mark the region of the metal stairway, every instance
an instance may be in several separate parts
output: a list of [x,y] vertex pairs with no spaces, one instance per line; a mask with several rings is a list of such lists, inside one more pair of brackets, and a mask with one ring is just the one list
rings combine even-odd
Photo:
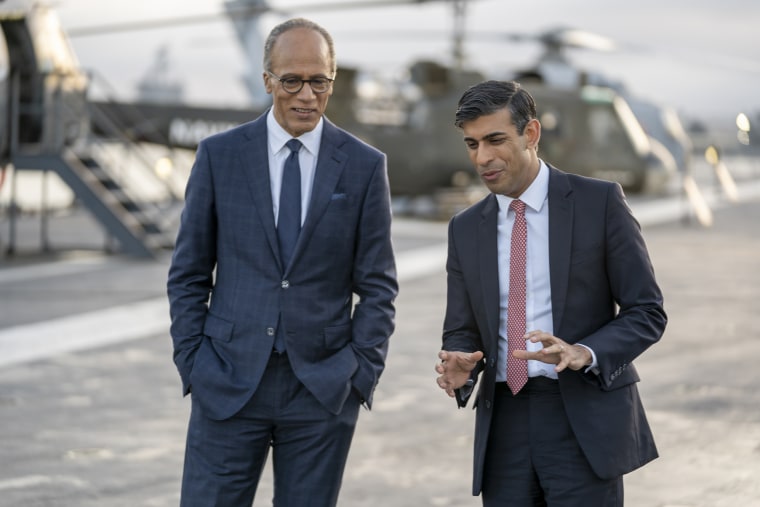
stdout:
[[71,189],[81,204],[87,208],[109,234],[118,241],[124,253],[141,257],[153,257],[159,250],[172,247],[171,227],[168,227],[160,209],[147,203],[139,202],[128,194],[122,185],[102,166],[93,158],[79,156],[71,149],[65,148],[58,154],[28,154],[18,153],[13,158],[14,167],[26,170],[50,170],[57,174]]
[[[53,12],[39,2],[12,2],[9,7],[0,1],[0,65],[6,67],[0,78],[0,145],[0,174],[5,175],[7,167],[12,167],[8,212],[10,228],[8,254],[15,251],[19,191],[16,176],[21,170],[42,172],[45,183],[47,173],[54,173],[71,189],[76,199],[73,203],[87,208],[124,253],[141,257],[152,257],[160,249],[172,245],[172,220],[177,218],[177,204],[181,202],[180,179],[175,170],[157,174],[152,154],[145,153],[145,146],[135,143],[123,125],[93,110],[89,94],[95,75],[82,70]],[[106,139],[92,136],[93,128],[106,133]],[[44,202],[41,217],[45,219],[48,209]],[[44,187],[41,192],[43,202],[47,194]]]
[[[18,93],[13,93],[11,138],[8,158],[15,171],[47,171],[55,173],[72,191],[78,203],[87,208],[111,238],[118,240],[119,250],[129,255],[151,258],[163,249],[172,248],[182,191],[177,181],[163,180],[155,173],[151,159],[139,143],[133,142],[118,123],[99,112],[95,114],[85,102],[83,112],[69,112],[68,105],[53,93],[47,98],[58,106],[41,111],[38,105],[26,104],[18,100]],[[161,198],[148,196],[133,184],[135,180],[149,182],[151,187],[160,189]],[[42,129],[29,136],[28,118],[41,118]],[[100,131],[111,132],[106,139],[93,137],[90,133],[90,122],[97,125]],[[82,116],[86,116],[86,125],[71,128]],[[66,133],[75,130],[79,133],[68,139]],[[109,149],[117,154],[108,162]],[[9,210],[14,213],[14,205]]]

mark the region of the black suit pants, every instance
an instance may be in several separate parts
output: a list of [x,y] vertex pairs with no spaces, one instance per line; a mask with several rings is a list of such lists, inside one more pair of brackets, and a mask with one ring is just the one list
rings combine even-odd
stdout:
[[558,381],[542,377],[530,378],[524,388],[514,397],[505,384],[497,385],[493,416],[486,455],[482,496],[484,507],[623,507],[623,486],[622,477],[611,480],[602,480],[595,475],[578,444],[568,421],[560,394]]

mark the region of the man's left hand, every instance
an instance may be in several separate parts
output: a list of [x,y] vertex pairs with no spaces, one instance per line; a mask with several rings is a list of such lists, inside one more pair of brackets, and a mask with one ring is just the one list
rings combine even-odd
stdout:
[[592,362],[592,356],[590,351],[585,347],[578,345],[571,345],[559,338],[550,334],[539,330],[527,332],[524,338],[534,343],[540,342],[543,346],[542,350],[536,351],[517,350],[513,351],[513,356],[519,359],[528,360],[535,360],[551,364],[555,364],[555,371],[559,373],[567,368],[576,371],[589,366]]

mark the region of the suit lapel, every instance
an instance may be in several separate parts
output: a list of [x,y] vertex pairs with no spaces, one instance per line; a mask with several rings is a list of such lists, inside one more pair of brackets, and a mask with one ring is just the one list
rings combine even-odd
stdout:
[[317,224],[324,213],[331,199],[337,184],[342,174],[348,157],[340,148],[340,134],[337,128],[325,118],[323,131],[315,173],[310,201],[304,224],[294,250],[291,265],[296,262],[304,250]]
[[478,250],[481,286],[483,291],[482,297],[485,304],[489,333],[493,339],[493,343],[488,344],[487,354],[496,354],[499,331],[500,298],[498,270],[497,226],[498,210],[498,203],[494,195],[489,195],[481,211],[481,218],[478,228]]
[[273,212],[273,206],[269,173],[266,120],[266,113],[250,124],[251,125],[246,134],[247,140],[242,146],[239,156],[239,162],[243,168],[248,181],[248,185],[252,198],[253,205],[263,226],[267,242],[274,257],[282,270]]
[[550,166],[548,201],[549,199],[549,255],[550,277],[554,334],[560,333],[560,328],[566,303],[570,265],[574,210],[574,201],[571,188],[567,176]]

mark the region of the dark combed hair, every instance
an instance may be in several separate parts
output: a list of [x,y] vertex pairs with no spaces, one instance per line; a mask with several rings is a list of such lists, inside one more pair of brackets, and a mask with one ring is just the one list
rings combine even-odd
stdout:
[[333,73],[337,72],[337,65],[333,38],[326,29],[314,22],[304,18],[293,18],[282,23],[274,27],[269,34],[265,42],[263,65],[265,71],[272,71],[271,64],[272,66],[271,56],[273,48],[280,35],[290,30],[298,28],[305,28],[313,30],[319,33],[324,38],[328,45],[330,64]]
[[536,119],[536,108],[534,98],[518,82],[489,80],[472,86],[465,91],[459,101],[454,123],[456,127],[461,129],[464,123],[486,115],[492,114],[507,107],[511,114],[512,121],[516,128],[518,134],[522,135],[526,125],[532,119]]

